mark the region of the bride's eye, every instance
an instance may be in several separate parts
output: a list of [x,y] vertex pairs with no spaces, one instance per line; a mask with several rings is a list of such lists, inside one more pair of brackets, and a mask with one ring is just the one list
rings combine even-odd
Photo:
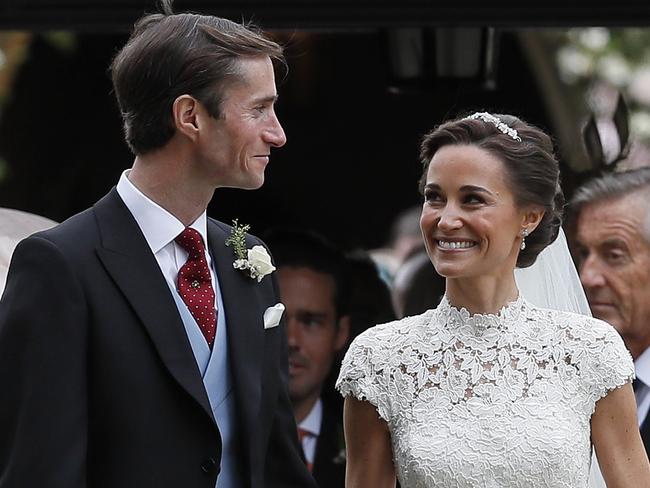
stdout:
[[485,201],[481,196],[474,194],[469,194],[464,197],[463,202],[463,203],[470,204],[481,204],[485,202]]
[[424,194],[425,201],[428,202],[436,202],[442,200],[442,198],[439,192],[432,190],[426,190]]

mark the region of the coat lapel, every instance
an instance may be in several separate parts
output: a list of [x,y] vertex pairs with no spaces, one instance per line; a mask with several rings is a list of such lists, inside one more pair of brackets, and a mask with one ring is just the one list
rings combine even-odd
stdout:
[[137,223],[114,189],[94,206],[103,245],[97,248],[97,253],[104,266],[131,305],[150,336],[163,362],[177,382],[194,398],[214,421],[208,398],[182,322],[168,285]]
[[263,312],[261,305],[264,301],[256,281],[247,277],[240,271],[233,268],[234,257],[232,249],[224,244],[229,234],[227,229],[208,218],[208,241],[215,263],[228,326],[228,345],[230,349],[230,365],[233,379],[236,402],[244,434],[241,439],[250,458],[251,441],[259,430],[259,417],[261,397],[261,365],[264,341]]

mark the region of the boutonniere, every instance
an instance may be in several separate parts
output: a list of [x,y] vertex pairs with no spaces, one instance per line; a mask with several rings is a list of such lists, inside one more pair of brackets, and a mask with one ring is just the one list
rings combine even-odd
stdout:
[[264,247],[260,245],[253,246],[250,250],[246,248],[245,234],[250,230],[250,225],[239,225],[238,220],[234,219],[231,234],[225,241],[226,246],[232,247],[236,259],[233,264],[233,267],[242,271],[247,274],[250,278],[255,279],[259,282],[267,275],[271,273],[276,269],[271,262],[270,256]]

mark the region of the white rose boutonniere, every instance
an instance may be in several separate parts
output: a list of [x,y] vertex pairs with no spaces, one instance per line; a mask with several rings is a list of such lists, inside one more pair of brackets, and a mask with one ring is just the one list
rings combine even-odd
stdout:
[[250,229],[250,225],[239,225],[237,220],[233,220],[233,228],[230,236],[225,242],[226,245],[232,247],[235,255],[237,259],[233,262],[233,267],[247,273],[250,278],[255,279],[259,282],[267,275],[276,270],[271,261],[270,255],[263,246],[257,245],[250,249],[246,249],[245,238],[246,232]]

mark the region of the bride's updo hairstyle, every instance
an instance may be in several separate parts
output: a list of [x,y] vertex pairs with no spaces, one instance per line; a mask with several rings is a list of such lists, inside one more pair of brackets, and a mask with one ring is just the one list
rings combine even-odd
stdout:
[[449,121],[435,128],[423,138],[420,155],[423,166],[423,172],[420,182],[420,190],[423,191],[430,162],[437,151],[444,146],[453,145],[474,145],[492,154],[504,163],[509,181],[509,185],[518,206],[536,205],[545,208],[545,214],[536,229],[525,238],[526,248],[519,252],[517,267],[524,268],[532,265],[541,251],[556,239],[562,222],[564,199],[559,180],[559,166],[550,137],[541,130],[511,115],[478,113],[467,117]]

